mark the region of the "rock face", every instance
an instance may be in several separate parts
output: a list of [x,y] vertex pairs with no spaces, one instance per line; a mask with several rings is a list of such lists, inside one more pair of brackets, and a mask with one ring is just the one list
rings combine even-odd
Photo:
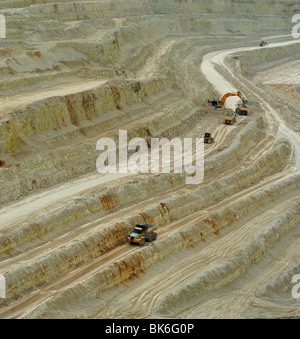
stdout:
[[[300,11],[298,1],[166,0],[116,0],[106,1],[8,0],[0,2],[0,14],[5,16],[6,38],[0,40],[0,273],[6,280],[6,299],[0,301],[0,314],[2,318],[25,317],[134,317],[172,316],[179,317],[266,317],[297,316],[299,304],[289,293],[291,282],[281,291],[285,281],[292,278],[299,266],[299,148],[300,113],[299,96],[299,77],[284,69],[297,70],[300,44],[291,37],[291,17]],[[211,132],[216,142],[205,146],[204,181],[199,185],[186,185],[186,173],[127,174],[121,173],[100,175],[96,170],[97,142],[100,138],[116,139],[120,130],[127,130],[129,140],[138,137],[146,139],[150,150],[151,138],[201,138],[205,132]],[[224,114],[234,103],[228,99],[229,106],[220,111],[208,106],[206,101],[240,89],[249,101],[249,117],[238,116],[235,126],[224,125]],[[127,244],[127,235],[136,223],[158,223],[160,235],[155,242],[140,249]],[[206,76],[208,71],[201,67],[204,55],[219,74],[214,78]],[[269,41],[269,47],[258,48],[262,39]],[[224,63],[222,51],[233,50]]]

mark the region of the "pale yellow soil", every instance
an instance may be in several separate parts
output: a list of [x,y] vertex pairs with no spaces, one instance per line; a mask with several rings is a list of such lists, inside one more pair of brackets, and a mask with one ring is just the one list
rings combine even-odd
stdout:
[[[23,8],[18,0],[0,6],[10,24],[6,39],[0,40],[0,190],[0,272],[6,279],[7,298],[0,300],[0,318],[265,318],[300,317],[300,303],[291,294],[293,273],[300,269],[300,105],[299,60],[300,40],[291,39],[288,33],[289,15],[283,15],[284,1],[280,1],[270,10],[268,6],[212,2],[136,1],[38,1]],[[102,137],[117,138],[119,130],[127,130],[129,137],[156,138],[201,138],[205,132],[211,132],[215,142],[205,146],[205,174],[200,185],[186,185],[186,174],[136,174],[130,173],[100,174],[96,171],[97,141]],[[238,90],[248,99],[249,116],[238,116],[234,126],[224,125],[225,112],[234,110],[239,98],[228,98],[224,110],[207,106],[207,101]],[[159,224],[158,239],[142,248],[128,244],[127,237],[134,225],[143,222]],[[248,8],[241,20],[231,13],[245,13],[242,5]],[[258,47],[263,35],[269,47]],[[20,17],[25,29],[19,30]],[[256,16],[263,27],[260,32]]]

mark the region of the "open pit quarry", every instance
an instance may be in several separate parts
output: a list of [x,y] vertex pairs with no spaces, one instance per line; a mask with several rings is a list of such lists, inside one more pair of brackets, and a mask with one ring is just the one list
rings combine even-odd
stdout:
[[[238,0],[106,0],[0,0],[0,13],[5,19],[6,37],[0,39],[0,273],[5,293],[0,300],[0,318],[68,318],[129,319],[300,318],[300,299],[291,293],[296,283],[292,278],[300,272],[300,40],[292,37],[292,17],[300,12],[298,0]],[[128,140],[138,137],[146,140],[150,150],[152,138],[202,138],[208,131],[214,139],[213,144],[204,144],[204,180],[197,184],[187,184],[188,173],[98,173],[96,164],[101,152],[96,148],[99,138],[117,139],[120,130],[128,132]],[[224,93],[240,91],[248,101],[249,116],[238,114],[234,125],[224,124],[225,112],[233,112],[240,98],[230,96],[222,109],[209,106],[208,100],[220,100]],[[158,239],[139,247],[128,243],[128,235],[136,224],[158,224]],[[269,44],[260,48],[262,39]]]

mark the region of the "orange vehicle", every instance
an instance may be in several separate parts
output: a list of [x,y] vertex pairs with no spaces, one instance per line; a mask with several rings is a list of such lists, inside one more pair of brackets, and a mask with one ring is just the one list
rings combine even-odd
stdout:
[[214,106],[216,108],[220,108],[224,107],[225,103],[227,98],[232,96],[236,96],[240,97],[240,98],[243,102],[243,106],[246,107],[246,105],[248,102],[249,101],[245,100],[240,91],[238,91],[236,92],[228,93],[223,96],[220,101],[212,100],[214,101],[208,101],[208,103],[210,106]]
[[241,105],[237,105],[236,112],[239,115],[243,115],[248,116],[248,108],[244,103]]
[[210,144],[214,142],[214,138],[212,138],[211,133],[205,133],[204,138],[203,136],[204,140],[204,143],[206,143]]
[[233,125],[236,121],[236,114],[234,112],[230,113],[232,112],[228,112],[224,117],[225,121],[225,124],[228,124]]
[[151,242],[156,240],[157,238],[157,233],[155,232],[158,228],[158,226],[156,225],[143,224],[139,225],[136,225],[134,230],[133,231],[128,237],[129,244],[130,243],[139,244],[137,245],[144,246],[146,242],[146,241]]

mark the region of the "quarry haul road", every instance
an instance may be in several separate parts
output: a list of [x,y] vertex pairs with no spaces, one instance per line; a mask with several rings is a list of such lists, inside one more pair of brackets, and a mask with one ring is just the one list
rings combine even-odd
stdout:
[[[257,226],[263,227],[277,215],[293,204],[295,201],[299,201],[299,198],[292,196],[278,203],[274,209],[265,211],[256,215],[254,219],[246,223],[242,227],[236,226],[229,231],[221,232],[222,237],[218,239],[208,238],[205,242],[210,245],[204,253],[199,254],[199,262],[193,261],[193,264],[187,264],[188,260],[176,268],[176,274],[172,274],[172,285],[170,282],[170,272],[165,272],[165,278],[160,279],[164,292],[180,283],[182,277],[188,278],[186,271],[193,272],[198,274],[200,269],[203,269],[203,261],[207,264],[209,259],[213,265],[218,259],[222,259],[226,253],[231,251],[234,246],[242,247],[241,236],[244,242],[249,241],[249,231],[254,237]],[[126,243],[115,248],[88,263],[79,267],[54,281],[39,288],[35,291],[29,293],[17,301],[13,302],[7,307],[4,306],[0,311],[1,319],[24,317],[36,307],[50,298],[57,293],[71,287],[75,284],[79,284],[83,282],[91,275],[121,259],[125,259],[127,255],[139,249],[139,246],[130,246]],[[159,231],[159,239],[163,239],[171,234],[196,222],[202,220],[212,212],[237,201],[247,194],[251,195],[260,190],[265,186],[269,185],[271,181],[267,181],[255,188],[250,188],[247,192],[240,193],[215,205],[210,206],[204,211],[200,213],[198,211],[184,218],[170,223]],[[143,298],[140,295],[138,299],[144,299],[142,303],[144,305],[148,303],[153,304],[152,297]],[[134,299],[131,301],[138,305],[139,301]],[[159,285],[156,284],[155,290],[159,290]],[[106,317],[108,314],[102,314],[101,317]],[[223,248],[218,245],[221,241]],[[212,243],[214,249],[212,253]],[[210,253],[208,257],[206,253]]]
[[[226,65],[225,61],[226,57],[238,52],[244,52],[249,51],[258,50],[262,47],[253,47],[251,48],[237,48],[227,51],[210,53],[203,58],[201,68],[207,79],[216,89],[221,94],[228,92],[235,92],[239,90],[229,82],[220,74],[215,70],[214,65],[215,64],[219,65],[234,77],[235,77],[230,68]],[[287,138],[294,148],[296,159],[296,166],[295,170],[298,174],[300,171],[300,135],[287,127],[285,121],[281,118],[279,113],[268,103],[265,103],[263,98],[254,93],[258,102],[260,102],[266,113],[266,115],[270,128],[274,131],[274,124],[276,124],[277,130],[275,141],[283,137]],[[263,48],[282,47],[300,43],[298,40],[297,40],[287,42],[275,43]],[[226,101],[225,106],[234,110],[239,98],[233,97]],[[293,80],[295,75],[294,74],[290,74],[290,78]],[[289,75],[286,73],[286,79],[288,79]],[[249,88],[248,91],[253,92]]]
[[[283,201],[278,202],[271,211],[263,211],[255,218],[249,221],[237,232],[231,231],[214,243],[214,248],[212,252],[209,245],[204,252],[199,253],[197,260],[191,264],[188,259],[181,262],[178,266],[178,271],[172,277],[172,284],[170,280],[171,269],[152,279],[147,282],[149,294],[146,296],[144,291],[145,285],[140,290],[136,290],[136,295],[131,299],[132,295],[124,293],[119,296],[121,303],[127,304],[126,309],[121,307],[117,310],[125,315],[128,310],[128,303],[132,305],[132,313],[136,307],[142,305],[149,310],[149,317],[152,310],[155,314],[154,305],[162,295],[176,289],[187,276],[187,271],[192,270],[198,273],[209,254],[212,266],[217,258],[222,259],[227,252],[235,250],[235,246],[245,239],[249,232],[257,233],[277,215],[286,209],[298,199],[293,196]],[[277,134],[270,138],[269,143],[260,143],[256,154],[252,151],[249,155],[252,163],[277,140],[287,139],[293,148],[296,162],[287,166],[285,170],[275,174],[254,185],[250,189],[246,189],[218,203],[207,207],[203,213],[196,213],[170,223],[161,229],[159,240],[175,232],[184,228],[210,213],[226,205],[259,191],[273,183],[289,175],[300,172],[300,136],[288,128],[281,117],[268,103],[264,103],[267,117],[272,128],[277,130]],[[82,282],[90,275],[126,256],[137,249],[126,244],[118,246],[100,257],[72,271],[51,283],[23,297],[0,309],[0,317],[7,318],[25,317],[37,307],[57,293],[78,282]],[[210,53],[203,59],[202,70],[214,87],[222,94],[236,89],[213,68],[214,63],[226,69],[225,57],[236,52],[252,50],[257,47],[251,48],[239,48],[228,51]],[[9,222],[12,214],[17,215],[27,214],[29,206],[24,202],[32,200],[32,206],[39,206],[38,197],[43,197],[43,192],[16,203],[8,206],[7,213],[1,211],[3,217]],[[219,126],[216,131],[217,141],[206,150],[206,154],[210,154],[225,142],[226,138],[235,127],[229,129],[224,126]],[[64,199],[70,198],[82,190],[67,190]],[[115,316],[115,312],[98,312],[97,315],[102,317]],[[174,41],[169,41],[165,48],[160,49],[161,57]],[[147,64],[143,72],[152,74],[151,64]],[[177,195],[179,191],[186,190],[181,188],[170,192],[170,196]],[[46,195],[44,201],[40,206],[48,209]],[[243,160],[234,170],[245,167]],[[228,101],[229,108],[234,107],[235,101]],[[78,187],[86,188],[87,182],[83,181]],[[58,202],[52,199],[47,200],[57,206]],[[16,222],[23,222],[27,217],[19,220],[15,219]],[[225,173],[218,175],[215,179],[221,178]],[[15,212],[18,205],[20,209],[20,213]],[[256,94],[258,99],[263,103],[263,99]],[[158,62],[157,58],[153,56],[153,62]],[[194,314],[191,309],[187,315]],[[115,180],[112,176],[108,181]],[[112,218],[109,222],[118,220]],[[157,287],[151,289],[152,284]],[[96,178],[94,183],[99,184]],[[26,261],[26,252],[23,259]],[[272,127],[274,123],[277,128]],[[279,44],[284,45],[290,43]]]
[[[93,316],[96,318],[113,318],[117,316],[127,318],[128,314],[133,317],[137,316],[137,309],[143,308],[149,312],[147,316],[155,315],[158,317],[161,315],[156,313],[155,304],[166,294],[174,292],[188,281],[192,280],[198,276],[214,268],[221,262],[226,260],[231,255],[238,255],[239,251],[248,244],[254,237],[259,235],[268,224],[274,219],[274,215],[278,214],[287,208],[291,204],[300,199],[293,197],[276,205],[276,211],[272,210],[267,210],[262,213],[258,213],[253,219],[245,223],[241,226],[237,226],[232,229],[225,231],[221,231],[221,235],[216,239],[207,239],[205,245],[197,247],[192,253],[193,261],[190,256],[179,258],[176,264],[176,270],[172,267],[165,265],[164,270],[160,270],[157,274],[147,275],[145,282],[140,288],[136,286],[137,290],[127,290],[128,294],[124,290],[113,297],[112,302],[119,302],[120,306],[117,311],[111,312],[111,309],[103,309]],[[219,302],[215,313],[208,315],[208,311],[205,311],[205,307],[201,308],[201,317],[213,318],[218,317],[226,318],[232,306],[232,299],[223,304]],[[251,289],[254,290],[262,280],[267,280],[274,274],[275,269],[281,269],[287,266],[287,262],[273,263],[272,271],[262,277],[251,284]],[[183,312],[172,313],[172,317],[179,318],[197,318],[197,308],[190,307]],[[297,255],[295,248],[300,244],[299,238],[293,240],[293,249],[286,250],[287,252],[284,259],[290,257],[294,259]],[[244,292],[248,298],[249,291],[246,287]],[[235,304],[237,313],[238,307],[243,308],[243,305]],[[186,303],[182,297],[177,303]],[[128,304],[129,304],[132,311],[128,311]],[[222,306],[222,312],[220,312],[220,303]]]
[[[42,191],[31,195],[8,205],[0,209],[0,216],[2,223],[2,227],[0,226],[0,232],[1,228],[12,229],[19,227],[29,221],[36,220],[44,215],[55,211],[62,206],[91,193],[91,190],[103,186],[103,189],[108,186],[111,182],[119,183],[123,183],[127,180],[131,181],[134,175],[130,173],[126,174],[121,173],[101,175],[97,173],[85,175],[81,177]],[[205,152],[205,156],[209,155],[217,151],[219,147],[223,144],[230,133],[237,128],[238,124],[234,126],[219,125],[214,132],[215,142],[206,146]],[[173,190],[164,195],[169,196],[177,192],[193,190],[192,186],[188,186]],[[232,169],[223,172],[218,177],[231,173]],[[152,197],[149,202],[153,201]]]
[[4,116],[7,112],[19,109],[29,104],[48,98],[58,96],[64,96],[81,92],[87,90],[95,88],[106,83],[106,80],[92,80],[78,81],[62,83],[47,87],[42,89],[43,90],[30,91],[24,94],[9,96],[5,98],[0,100],[0,117]]
[[[113,318],[117,316],[121,318],[141,316],[150,317],[155,313],[155,304],[166,294],[172,294],[176,289],[184,284],[184,280],[190,279],[193,274],[209,270],[209,266],[214,267],[217,261],[224,260],[230,252],[239,253],[237,249],[247,245],[254,236],[258,236],[275,217],[287,209],[294,203],[299,203],[299,193],[294,197],[274,204],[271,209],[266,209],[253,215],[253,219],[243,224],[241,228],[222,234],[221,238],[203,249],[199,248],[193,254],[193,261],[191,265],[191,255],[176,260],[176,271],[172,265],[168,268],[167,264],[160,270],[154,269],[151,273],[147,274],[141,285],[133,284],[131,288],[121,288],[114,293],[108,293],[111,304],[118,303],[119,307],[109,308],[108,298],[100,297],[98,301],[107,302],[106,307],[97,311],[91,307],[90,316],[96,318],[106,317]],[[268,270],[262,271],[261,266],[258,272],[249,274],[248,278],[240,288],[240,294],[236,296],[230,294],[231,288],[220,294],[215,293],[211,299],[202,305],[187,308],[186,312],[172,313],[173,317],[184,318],[198,317],[200,313],[202,318],[226,318],[230,315],[234,317],[238,317],[245,312],[250,305],[266,310],[273,308],[275,312],[281,313],[284,307],[270,303],[253,297],[250,292],[254,295],[258,288],[289,266],[291,262],[300,259],[296,249],[300,246],[299,234],[293,233],[297,236],[291,236],[283,241],[281,245],[281,255],[280,260],[268,261]],[[269,124],[268,141],[266,148],[270,147],[272,143],[284,139],[288,140],[294,151],[294,162],[289,170],[281,173],[282,177],[276,180],[282,180],[286,175],[298,174],[300,170],[299,159],[300,136],[288,128],[278,112],[256,94],[257,99],[261,101]],[[202,65],[204,72],[209,70],[209,79],[222,96],[225,92],[236,91],[236,88],[229,83],[213,69],[213,62],[226,68],[224,61],[224,57],[236,52],[257,49],[255,47],[251,49],[246,48],[208,54],[206,58],[206,64]],[[299,308],[286,308],[289,316],[299,316]],[[178,303],[185,303],[185,299],[179,299]],[[142,309],[149,311],[144,313],[138,313]],[[235,103],[231,102],[230,107],[234,108]],[[268,255],[273,256],[272,250]],[[286,43],[276,45],[284,46]],[[175,300],[172,305],[177,304]]]

